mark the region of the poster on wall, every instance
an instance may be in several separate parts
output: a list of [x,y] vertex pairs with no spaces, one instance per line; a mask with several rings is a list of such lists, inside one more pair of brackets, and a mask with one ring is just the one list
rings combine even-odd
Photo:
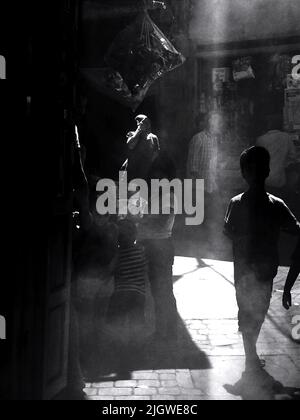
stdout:
[[221,91],[223,87],[223,84],[229,82],[230,76],[230,68],[225,67],[223,68],[213,68],[212,73],[212,77],[213,87],[214,91]]
[[285,117],[286,125],[288,126],[289,130],[293,131],[300,130],[300,89],[286,89],[285,94]]

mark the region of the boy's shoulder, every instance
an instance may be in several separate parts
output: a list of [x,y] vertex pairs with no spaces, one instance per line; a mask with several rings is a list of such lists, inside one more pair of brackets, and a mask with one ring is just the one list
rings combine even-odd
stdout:
[[238,202],[242,200],[245,194],[246,193],[242,193],[240,194],[239,194],[233,197],[232,200],[234,202]]
[[[244,193],[237,195],[231,199],[228,211],[228,214],[232,216],[233,214],[237,215],[241,213],[247,212],[253,207],[253,203],[256,203],[256,200],[253,201],[253,196],[248,194],[249,193],[245,192]],[[264,207],[270,214],[277,215],[277,217],[281,217],[291,212],[285,202],[280,198],[266,192],[264,203]]]
[[270,203],[277,211],[282,212],[290,212],[290,210],[288,206],[284,200],[278,197],[271,194],[267,193],[269,200]]
[[230,205],[235,205],[240,203],[244,200],[243,199],[245,193],[240,193],[242,194],[237,195],[231,199],[230,203],[232,204]]
[[[273,204],[286,207],[285,201],[280,198],[269,193],[266,193],[266,197],[267,197],[271,204]],[[248,194],[245,192],[238,195],[237,195],[231,199],[231,203],[234,204],[238,204],[242,202],[247,201],[248,197]]]
[[285,201],[280,198],[272,194],[268,193],[267,194],[267,195],[271,203],[286,206]]

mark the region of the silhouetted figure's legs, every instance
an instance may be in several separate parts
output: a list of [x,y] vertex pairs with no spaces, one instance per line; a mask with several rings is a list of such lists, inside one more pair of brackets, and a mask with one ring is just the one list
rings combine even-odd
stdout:
[[149,266],[149,280],[154,301],[156,321],[156,335],[162,338],[176,339],[177,335],[177,306],[173,291],[173,282],[172,269],[174,261],[174,250],[171,240],[165,239],[167,240],[150,240],[144,242]]
[[269,308],[272,294],[273,278],[262,281],[262,279],[258,279],[254,271],[244,270],[242,273],[236,270],[237,275],[236,282],[236,293],[239,310],[239,328],[242,333],[246,359],[246,371],[261,368],[262,364],[257,353],[257,344],[260,332]]

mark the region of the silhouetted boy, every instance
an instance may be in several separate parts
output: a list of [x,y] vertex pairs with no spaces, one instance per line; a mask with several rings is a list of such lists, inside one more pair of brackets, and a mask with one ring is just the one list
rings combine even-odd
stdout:
[[225,232],[233,241],[233,245],[235,272],[235,284],[237,301],[239,309],[239,326],[242,333],[246,358],[246,372],[261,369],[262,365],[257,353],[257,342],[261,329],[269,308],[272,294],[273,281],[278,271],[279,262],[278,245],[280,231],[284,230],[294,234],[300,234],[300,226],[296,219],[283,201],[267,193],[265,189],[265,182],[270,172],[270,155],[266,149],[259,147],[252,147],[241,154],[241,173],[249,185],[248,191],[232,199],[225,220]]

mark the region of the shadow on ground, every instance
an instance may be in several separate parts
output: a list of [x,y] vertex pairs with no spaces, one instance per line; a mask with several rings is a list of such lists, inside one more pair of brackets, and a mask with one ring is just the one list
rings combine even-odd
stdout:
[[101,382],[131,379],[132,372],[141,371],[185,369],[194,370],[210,369],[211,365],[206,354],[199,349],[192,340],[183,322],[179,319],[179,332],[177,341],[161,341],[155,340],[149,337],[142,343],[136,343],[135,345],[127,346],[103,334],[101,342],[103,344],[98,348],[97,353],[89,353],[89,357],[82,361],[82,365],[86,382]]

